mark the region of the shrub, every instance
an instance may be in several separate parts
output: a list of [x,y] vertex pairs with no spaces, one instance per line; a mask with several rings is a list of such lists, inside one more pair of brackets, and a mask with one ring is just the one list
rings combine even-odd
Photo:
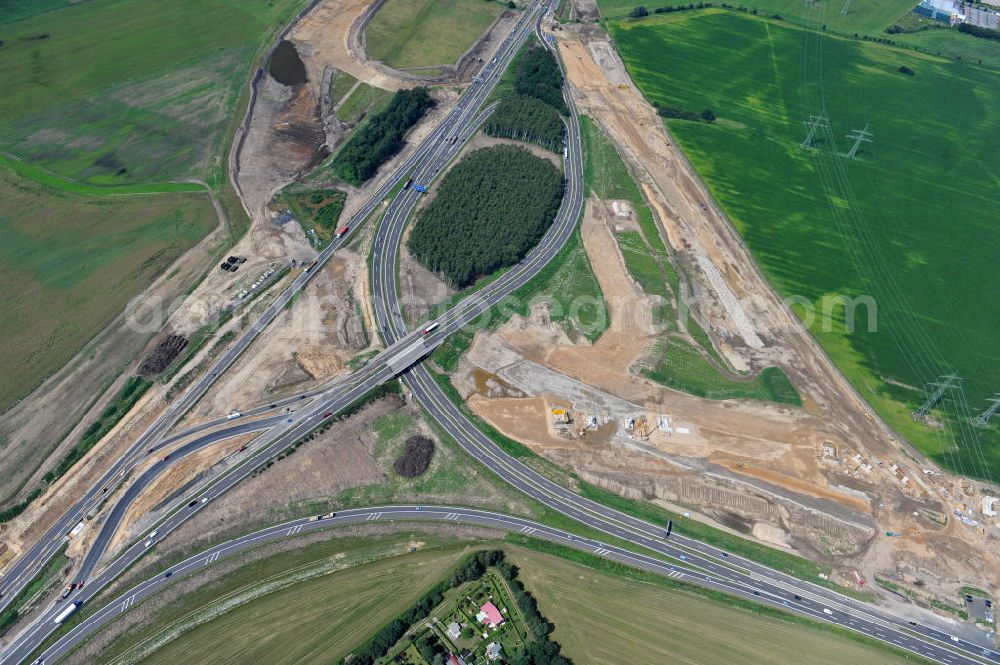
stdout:
[[982,38],[996,40],[1000,40],[1000,31],[966,23],[960,23],[958,26],[958,31],[977,37]]
[[417,435],[408,438],[405,443],[404,451],[395,461],[393,467],[397,474],[406,478],[414,478],[420,476],[428,469],[434,453],[434,443],[431,439]]
[[912,69],[904,65],[899,67],[898,70],[899,72],[909,76],[915,75],[915,71]]
[[640,18],[648,16],[649,12],[645,6],[637,6],[630,12],[629,16],[632,18]]

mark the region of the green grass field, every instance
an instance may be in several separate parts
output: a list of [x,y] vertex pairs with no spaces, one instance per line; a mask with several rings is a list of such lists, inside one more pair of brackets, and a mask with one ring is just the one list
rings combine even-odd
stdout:
[[790,404],[797,406],[801,405],[801,399],[794,387],[783,372],[775,367],[767,367],[756,376],[743,381],[732,379],[725,376],[695,348],[682,339],[659,340],[653,349],[649,365],[640,371],[643,375],[659,383],[694,395],[711,399],[749,399]]
[[0,325],[8,340],[0,354],[0,369],[8,379],[0,384],[0,413],[65,362],[175,259],[216,225],[216,217],[201,185],[177,180],[199,178],[214,186],[234,231],[244,224],[244,216],[224,176],[224,151],[236,118],[235,103],[245,92],[253,58],[267,46],[267,40],[306,0],[243,3],[236,0],[177,0],[166,4],[127,0],[94,0],[85,2],[10,2],[0,19],[5,93],[0,100],[0,185],[6,204],[0,215],[0,271],[8,289]]
[[336,107],[338,104],[358,81],[356,78],[344,71],[339,71],[331,78],[329,92],[331,106]]
[[[877,35],[902,15],[911,10],[916,4],[907,0],[851,0],[846,14],[840,14],[845,4],[842,0],[818,0],[808,3],[797,0],[747,0],[737,3],[728,3],[757,10],[758,14],[770,16],[776,14],[791,22],[808,23],[817,27],[824,25],[831,31]],[[597,0],[603,17],[610,19],[624,19],[636,5],[636,0]],[[656,7],[686,4],[679,1],[663,0],[644,3],[651,14]]]
[[388,104],[394,93],[367,84],[362,82],[341,104],[335,113],[336,117],[341,121],[351,124],[357,123],[365,117],[382,111]]
[[377,12],[365,29],[365,42],[368,55],[373,59],[382,61],[388,66],[401,69],[453,64],[486,30],[505,8],[505,4],[495,0],[388,0]]
[[[715,123],[669,120],[670,129],[747,242],[770,281],[783,294],[814,306],[817,314],[830,307],[829,330],[818,315],[810,329],[856,387],[896,430],[943,464],[966,475],[989,477],[1000,472],[1000,426],[982,433],[971,428],[968,419],[999,386],[995,369],[1000,363],[995,307],[983,306],[1000,287],[1000,273],[994,269],[998,249],[993,212],[1000,184],[996,154],[1000,144],[1000,74],[982,67],[890,47],[833,36],[731,11],[705,9],[636,21],[610,22],[609,26],[630,73],[649,100],[697,112],[710,107],[720,119]],[[925,385],[953,368],[964,378],[964,390],[947,399],[935,416],[948,426],[939,430],[914,422],[908,414],[926,398]],[[853,335],[846,332],[845,308],[828,304],[837,296],[874,298],[878,313],[859,305]],[[809,151],[798,148],[805,137],[804,120],[822,111],[832,126]],[[867,124],[876,139],[850,161],[841,155],[850,145],[844,134]],[[904,64],[917,73],[907,77],[896,70]]]
[[[377,537],[333,537],[290,551],[242,563],[222,577],[199,584],[103,648],[95,663],[249,662],[327,664],[351,652],[452,569],[474,548],[496,546],[491,542],[459,541],[417,527],[417,531]],[[522,538],[503,545],[509,560],[520,568],[519,577],[537,600],[540,612],[555,625],[554,638],[562,644],[564,653],[578,663],[665,662],[799,664],[804,648],[823,663],[904,663],[889,650],[770,609],[699,590],[685,590],[681,583],[608,562],[589,554]],[[420,551],[407,553],[409,543],[422,542]]]
[[83,196],[41,186],[0,167],[0,254],[0,280],[4,285],[0,334],[5,339],[0,355],[0,412],[4,411],[62,365],[92,337],[118,315],[133,296],[158,278],[169,264],[198,241],[218,223],[206,193],[170,193],[141,196]]
[[564,654],[578,665],[597,665],[682,663],[704,665],[757,664],[764,665],[797,665],[804,662],[851,665],[892,665],[913,662],[878,646],[860,643],[822,629],[758,615],[677,590],[656,581],[641,581],[604,573],[558,557],[512,546],[508,556],[520,569],[520,578],[538,601],[540,611],[556,626],[552,637],[562,645]]
[[[114,642],[101,655],[101,663],[121,663],[142,652],[145,663],[232,663],[263,662],[271,664],[328,665],[357,646],[444,576],[468,552],[465,545],[431,534],[405,534],[360,538],[339,537],[252,562],[183,596],[146,623]],[[406,554],[410,538],[426,543],[426,549]]]
[[150,3],[139,0],[95,0],[67,6],[6,25],[3,36],[4,94],[0,100],[0,148],[72,178],[98,184],[115,184],[197,177],[207,179],[225,166],[225,159],[218,159],[236,99],[245,87],[253,55],[266,45],[263,37],[294,13],[304,0],[247,3],[236,0],[178,0],[168,3]]

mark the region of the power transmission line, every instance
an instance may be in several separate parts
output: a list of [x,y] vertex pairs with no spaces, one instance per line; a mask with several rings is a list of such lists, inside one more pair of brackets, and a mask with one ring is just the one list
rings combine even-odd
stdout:
[[868,125],[867,123],[863,130],[853,130],[846,136],[854,141],[854,143],[846,156],[850,159],[854,159],[862,142],[872,142],[871,134],[868,130]]
[[1000,393],[997,393],[992,400],[987,400],[990,402],[990,406],[972,420],[973,425],[980,428],[984,428],[988,427],[990,419],[1000,410]]
[[812,145],[817,130],[822,129],[829,129],[829,124],[827,118],[823,116],[810,115],[810,121],[803,121],[803,124],[808,127],[808,131],[805,140],[800,144],[800,148],[805,149],[809,149]]
[[958,376],[956,372],[945,377],[940,381],[928,384],[935,387],[934,391],[928,398],[920,408],[913,412],[914,419],[919,419],[928,415],[933,407],[940,402],[947,390],[957,387]]

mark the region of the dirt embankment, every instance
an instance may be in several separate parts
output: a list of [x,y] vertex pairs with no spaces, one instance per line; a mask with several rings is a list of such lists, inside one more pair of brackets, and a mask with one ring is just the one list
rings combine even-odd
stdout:
[[[730,430],[724,424],[732,403],[696,403],[690,398],[668,393],[662,402],[682,419],[696,423],[691,434],[699,434],[708,443],[702,457],[742,482],[763,483],[801,497],[831,491],[869,503],[867,514],[878,520],[877,532],[897,531],[901,537],[875,537],[865,548],[837,561],[846,569],[858,569],[868,577],[893,570],[901,559],[911,564],[922,589],[950,598],[959,579],[998,588],[995,526],[981,532],[943,516],[957,505],[979,505],[979,491],[939,472],[902,443],[870,410],[764,279],[744,244],[666,131],[664,124],[633,84],[606,34],[596,25],[566,26],[555,32],[578,108],[589,115],[619,150],[639,184],[679,264],[701,297],[695,304],[727,359],[736,367],[781,366],[802,394],[806,406],[787,436]],[[589,367],[600,362],[559,362],[583,351],[576,349],[569,354],[560,350],[538,360],[642,404],[643,399],[636,385],[630,393],[627,372],[610,370],[605,377],[593,376]],[[746,443],[756,441],[768,449],[776,440],[790,446],[799,462],[775,461],[757,452],[747,455]],[[946,565],[921,560],[915,553],[935,551]],[[756,422],[742,414],[733,425]],[[677,433],[670,446],[679,445]],[[823,538],[822,527],[814,535]]]
[[[334,424],[324,433],[301,445],[294,453],[276,462],[262,473],[248,478],[212,505],[212,509],[200,513],[167,538],[158,549],[160,554],[197,547],[260,524],[303,515],[306,511],[328,510],[338,508],[337,495],[348,489],[385,484],[394,473],[391,468],[394,459],[389,459],[376,448],[378,438],[371,425],[382,416],[412,416],[422,436],[437,440],[436,435],[420,421],[418,405],[405,403],[400,397],[389,397],[373,403],[355,415]],[[507,510],[522,514],[528,510],[524,504],[501,495],[495,486],[479,478],[475,469],[462,470],[468,481],[457,490],[439,485],[416,492],[401,484],[386,500],[400,502],[454,503],[463,505],[488,506],[506,505]],[[451,465],[459,463],[458,453],[437,441],[432,464]]]
[[[477,336],[457,381],[473,409],[507,435],[525,442],[549,458],[570,467],[592,482],[636,498],[697,503],[721,525],[736,525],[741,532],[764,534],[811,555],[824,556],[824,551],[856,555],[874,534],[870,497],[861,492],[844,491],[824,476],[816,463],[816,449],[829,436],[819,418],[784,407],[746,402],[712,402],[657,386],[628,370],[657,338],[649,314],[654,304],[629,275],[613,233],[619,223],[601,200],[588,199],[581,230],[585,248],[608,305],[609,327],[594,344],[574,343],[541,315],[511,321],[491,336]],[[644,414],[655,424],[647,438],[625,432],[620,423]],[[550,412],[555,408],[569,408],[575,424],[568,428],[556,424]],[[595,417],[599,427],[574,436],[572,429]],[[654,426],[661,415],[670,419],[674,433],[663,432]],[[507,387],[503,392],[489,389],[490,381]],[[530,398],[508,397],[511,393],[534,395]]]

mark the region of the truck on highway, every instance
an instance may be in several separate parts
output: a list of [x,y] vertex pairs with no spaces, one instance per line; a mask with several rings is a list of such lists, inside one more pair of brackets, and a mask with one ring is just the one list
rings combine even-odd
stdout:
[[54,618],[53,622],[58,625],[64,622],[82,605],[82,601],[75,601],[67,606]]
[[349,230],[349,225],[346,225],[339,229],[336,235],[336,238],[340,238],[344,236]]
[[311,263],[304,268],[303,272],[307,273],[318,264],[318,260],[313,260]]
[[412,186],[414,190],[421,193],[426,193],[428,188],[424,185],[420,184],[416,184]]
[[233,411],[226,416],[227,420],[233,420],[238,418],[242,416],[241,412],[237,411]]
[[429,333],[438,327],[438,322],[434,322],[424,328],[422,332],[425,335]]
[[409,178],[404,184],[402,189],[405,190],[409,188],[413,183],[413,179]]

